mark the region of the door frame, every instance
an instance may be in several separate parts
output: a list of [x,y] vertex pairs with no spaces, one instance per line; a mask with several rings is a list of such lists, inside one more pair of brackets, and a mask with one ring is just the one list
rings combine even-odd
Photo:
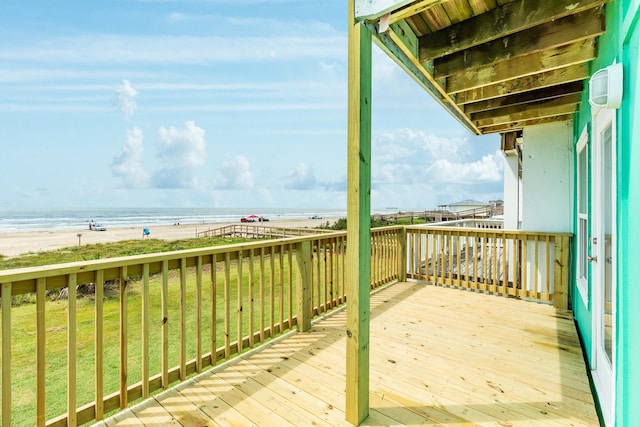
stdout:
[[[616,264],[617,226],[616,153],[617,149],[616,110],[602,110],[598,109],[593,111],[592,173],[590,174],[592,195],[591,226],[591,256],[596,258],[591,262],[592,328],[592,357],[591,364],[592,374],[604,420],[606,425],[613,425],[615,409],[616,341]],[[601,345],[605,334],[604,328],[605,316],[603,307],[605,302],[605,273],[607,260],[605,234],[605,207],[608,202],[610,206],[611,236],[610,251],[612,305],[611,358],[610,363],[606,354]],[[610,200],[605,200],[604,195],[606,154],[604,149],[603,134],[609,125],[611,129],[611,177]]]

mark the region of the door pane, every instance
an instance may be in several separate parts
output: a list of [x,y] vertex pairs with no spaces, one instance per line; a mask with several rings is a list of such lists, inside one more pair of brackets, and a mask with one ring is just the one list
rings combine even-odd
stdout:
[[612,130],[610,124],[603,132],[604,177],[603,187],[604,215],[605,251],[604,276],[603,321],[604,323],[603,346],[610,363],[613,359],[612,350],[612,331],[613,281],[612,245],[616,243],[612,241],[613,229],[612,205],[615,198],[615,190],[613,186],[614,181],[612,160],[614,157],[612,152],[614,145],[612,141]]

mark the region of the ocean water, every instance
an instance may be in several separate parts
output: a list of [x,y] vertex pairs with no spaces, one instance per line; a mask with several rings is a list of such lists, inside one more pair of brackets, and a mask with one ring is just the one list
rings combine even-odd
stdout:
[[258,208],[254,209],[236,208],[129,208],[107,209],[22,209],[0,208],[0,232],[24,231],[86,229],[90,221],[102,224],[108,227],[133,227],[180,224],[190,224],[240,221],[241,217],[253,214],[271,219],[293,219],[308,218],[315,215],[328,218],[346,217],[346,210],[328,209],[296,209]]

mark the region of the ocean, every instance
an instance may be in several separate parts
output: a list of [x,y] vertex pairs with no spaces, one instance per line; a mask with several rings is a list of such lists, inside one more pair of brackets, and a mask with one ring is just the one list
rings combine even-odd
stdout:
[[134,227],[181,224],[190,224],[240,221],[241,217],[253,214],[271,219],[298,219],[316,216],[335,219],[346,216],[346,210],[330,209],[240,208],[136,208],[74,209],[22,209],[0,208],[0,232],[56,230],[86,229],[90,221],[103,224],[107,227]]

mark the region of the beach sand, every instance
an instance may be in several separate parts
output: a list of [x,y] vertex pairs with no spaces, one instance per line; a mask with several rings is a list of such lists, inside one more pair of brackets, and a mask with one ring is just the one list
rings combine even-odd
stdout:
[[[143,233],[143,227],[113,227],[103,231],[94,231],[87,229],[67,230],[25,231],[0,233],[0,255],[11,257],[31,252],[45,251],[79,245],[79,240],[82,245],[120,241],[125,240],[142,239]],[[212,223],[169,225],[149,227],[150,231],[150,238],[160,239],[169,241],[188,238],[195,238],[198,232],[241,223],[237,222],[228,223]],[[332,225],[338,218],[327,218],[323,219],[300,219],[272,220],[264,224],[256,223],[247,225],[261,225],[273,227],[300,228],[310,228],[317,227],[328,222]]]

